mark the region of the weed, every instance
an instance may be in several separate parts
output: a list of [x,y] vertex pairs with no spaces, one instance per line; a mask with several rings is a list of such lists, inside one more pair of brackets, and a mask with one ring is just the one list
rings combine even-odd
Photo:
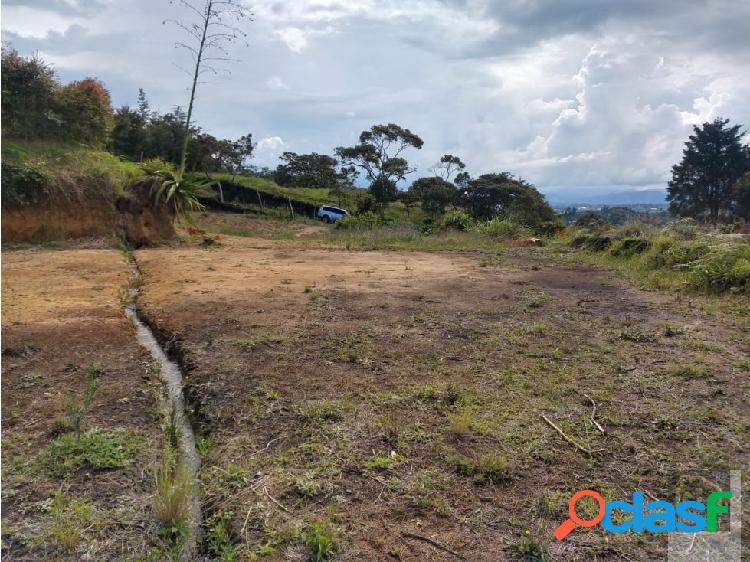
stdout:
[[42,454],[42,463],[51,475],[55,477],[64,477],[85,466],[95,470],[117,468],[123,467],[132,459],[134,452],[134,447],[123,434],[100,430],[93,430],[83,434],[78,438],[72,435],[64,435],[54,440]]
[[691,365],[675,365],[670,368],[670,373],[674,376],[687,379],[693,379],[706,378],[710,375],[705,368]]
[[484,455],[476,459],[461,456],[454,462],[458,473],[464,476],[471,477],[474,483],[479,484],[491,483],[492,484],[501,484],[510,481],[512,476],[510,466],[506,458],[498,455]]
[[337,400],[319,400],[306,403],[303,407],[303,414],[309,422],[317,422],[317,423],[341,421],[343,418],[343,413],[349,408],[341,401]]
[[380,454],[376,454],[371,457],[366,461],[365,465],[365,469],[369,471],[386,471],[392,468],[394,462],[392,457]]
[[84,499],[70,499],[59,490],[54,496],[50,510],[52,518],[52,526],[50,530],[51,537],[66,551],[72,551],[80,541],[83,527],[93,519],[93,510],[90,504]]
[[448,425],[447,429],[449,433],[457,437],[465,437],[469,432],[472,424],[473,418],[471,411],[465,408],[449,414],[448,419]]
[[323,523],[318,522],[310,525],[306,534],[305,541],[310,559],[315,562],[321,562],[328,559],[333,555],[334,549],[334,536],[332,530]]
[[[161,523],[162,527],[176,531],[181,531],[186,524],[190,492],[192,484],[190,469],[177,456],[175,449],[168,443],[161,458],[161,463],[155,475],[154,516]],[[182,535],[177,536],[171,533],[172,539],[183,539]]]
[[91,364],[86,370],[85,377],[85,387],[83,399],[80,402],[73,397],[69,397],[66,403],[66,412],[70,421],[70,425],[74,428],[76,438],[80,440],[83,420],[90,408],[94,396],[101,383],[101,379],[104,374],[103,370]]
[[521,562],[545,562],[549,559],[546,547],[543,543],[529,536],[527,530],[527,535],[509,544],[507,548],[507,551],[511,559]]
[[199,455],[203,460],[207,456],[213,444],[212,440],[210,436],[202,435],[198,435],[196,439],[196,448]]
[[230,518],[230,514],[223,511],[219,511],[208,518],[206,522],[206,529],[203,540],[204,547],[211,560],[217,560],[223,562],[233,562],[237,560],[236,548],[232,540],[228,525]]
[[639,343],[653,342],[655,338],[652,334],[648,334],[637,327],[629,327],[622,330],[619,336],[621,340],[634,342]]
[[308,499],[312,499],[320,493],[320,485],[315,479],[315,473],[311,471],[307,471],[305,474],[296,479],[294,483],[294,486],[299,495]]

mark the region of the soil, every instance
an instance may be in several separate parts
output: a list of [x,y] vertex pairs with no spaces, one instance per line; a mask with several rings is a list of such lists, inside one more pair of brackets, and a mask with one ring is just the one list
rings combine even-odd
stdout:
[[[144,279],[138,306],[182,365],[203,461],[201,476],[207,553],[215,545],[217,520],[225,522],[231,547],[243,558],[261,552],[270,560],[304,560],[305,538],[316,523],[334,538],[334,560],[454,560],[491,561],[520,559],[524,552],[547,550],[552,560],[651,560],[665,558],[666,536],[610,535],[597,528],[577,530],[559,544],[551,532],[566,519],[568,498],[580,488],[597,489],[609,499],[627,499],[637,489],[666,500],[705,498],[712,489],[727,489],[729,469],[749,466],[750,391],[748,317],[698,311],[688,298],[640,290],[602,270],[562,264],[538,248],[515,248],[486,252],[358,252],[317,246],[297,235],[292,242],[224,235],[209,249],[190,246],[141,249],[135,253]],[[117,287],[126,283],[127,262],[116,250],[21,250],[3,255],[3,376],[4,552],[10,559],[42,558],[54,548],[52,541],[31,542],[29,529],[50,524],[41,505],[60,485],[102,503],[133,500],[137,529],[149,529],[147,449],[126,469],[90,473],[60,482],[27,474],[25,460],[50,442],[54,419],[63,415],[64,394],[83,387],[80,372],[66,370],[66,364],[102,363],[108,372],[87,424],[137,431],[145,442],[158,443],[158,431],[145,357],[119,307]],[[589,455],[565,439],[541,418],[543,414]]]
[[[611,498],[626,499],[637,488],[662,499],[701,497],[705,490],[727,485],[727,468],[748,466],[748,421],[747,320],[701,313],[676,297],[638,290],[601,270],[557,264],[528,247],[493,253],[352,252],[223,236],[223,246],[215,250],[151,249],[136,253],[145,277],[141,306],[152,322],[172,337],[180,352],[204,435],[211,443],[202,474],[205,511],[228,516],[234,543],[254,551],[265,544],[273,547],[273,559],[294,559],[296,533],[317,520],[333,528],[340,560],[452,560],[455,556],[428,543],[403,536],[402,531],[425,535],[472,561],[514,559],[526,543],[546,544],[554,560],[612,559],[651,560],[665,555],[665,537],[611,536],[596,530],[580,530],[558,545],[550,533],[566,518],[567,500],[579,488],[596,488]],[[502,467],[485,479],[466,464],[495,460]],[[580,452],[541,419],[542,413],[593,455]],[[593,401],[604,435],[590,422]]]
[[[3,251],[2,286],[2,365],[3,481],[2,502],[3,524],[2,558],[9,560],[79,559],[83,551],[98,559],[122,559],[125,551],[135,556],[147,552],[158,530],[150,515],[151,477],[148,472],[157,452],[143,444],[158,445],[160,432],[153,410],[155,389],[148,372],[149,356],[137,345],[131,325],[123,316],[118,289],[127,282],[127,262],[117,250],[51,250]],[[86,370],[92,365],[103,370],[102,381],[83,423],[83,429],[103,428],[124,433],[138,450],[133,460],[125,468],[99,472],[84,467],[65,478],[54,478],[40,467],[40,458],[49,443],[64,433],[62,426],[67,398],[83,396]],[[72,549],[61,549],[53,538],[53,525],[49,515],[51,499],[58,490],[74,500],[84,498],[93,506],[93,520]]]

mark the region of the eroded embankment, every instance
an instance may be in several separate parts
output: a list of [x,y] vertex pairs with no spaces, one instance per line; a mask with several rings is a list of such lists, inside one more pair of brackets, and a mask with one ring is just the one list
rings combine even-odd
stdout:
[[192,560],[196,554],[201,522],[201,512],[199,483],[200,457],[197,451],[194,432],[186,412],[186,402],[183,390],[183,379],[181,370],[177,363],[171,360],[159,343],[150,327],[139,315],[137,304],[141,275],[134,257],[130,256],[131,279],[130,286],[130,301],[125,308],[125,312],[136,328],[138,344],[148,350],[160,368],[159,375],[165,391],[161,396],[161,408],[163,413],[177,429],[177,446],[178,462],[183,463],[189,475],[190,481],[187,506],[187,534],[183,548],[183,559]]

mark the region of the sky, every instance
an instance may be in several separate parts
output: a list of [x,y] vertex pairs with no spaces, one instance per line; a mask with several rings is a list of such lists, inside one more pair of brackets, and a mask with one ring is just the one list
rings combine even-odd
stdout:
[[[430,167],[446,152],[462,157],[472,175],[509,170],[547,192],[585,190],[609,192],[664,187],[693,126],[720,116],[750,126],[750,0],[362,0],[258,0],[248,4],[255,16],[246,24],[249,46],[234,45],[231,54],[238,62],[223,65],[221,74],[199,85],[194,118],[207,133],[232,139],[251,132],[257,144],[253,164],[276,167],[281,151],[332,153],[336,146],[355,144],[360,132],[376,124],[394,122],[413,131],[424,139],[424,148],[406,154],[418,171],[410,179],[429,174]],[[191,64],[186,51],[174,47],[186,37],[169,19],[192,22],[190,10],[176,0],[2,0],[2,37],[23,54],[37,53],[53,65],[63,82],[94,75],[104,81],[116,106],[135,104],[138,88],[144,88],[154,109],[165,111],[188,104],[189,78],[180,68]]]

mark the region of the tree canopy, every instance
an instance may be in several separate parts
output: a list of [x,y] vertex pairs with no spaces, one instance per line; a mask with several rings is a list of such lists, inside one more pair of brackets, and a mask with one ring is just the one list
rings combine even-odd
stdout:
[[279,157],[282,162],[277,168],[273,178],[279,185],[314,188],[335,188],[338,180],[338,176],[336,167],[338,163],[336,159],[330,156],[316,153],[306,154],[298,154],[294,152],[285,152]]
[[371,191],[374,198],[382,203],[393,199],[396,194],[396,182],[405,179],[406,175],[414,171],[402,155],[409,148],[421,149],[423,141],[420,137],[409,130],[393,123],[385,125],[376,125],[360,134],[359,143],[352,147],[337,147],[336,153],[344,166],[352,165],[361,168],[371,183]]
[[472,216],[479,219],[489,219],[495,216],[500,215],[513,221],[536,229],[546,222],[557,222],[557,217],[554,211],[534,186],[507,172],[482,175],[470,181],[462,194],[463,201]]
[[422,209],[426,212],[433,215],[439,215],[445,212],[446,208],[457,201],[458,195],[458,190],[455,185],[440,177],[435,176],[420,178],[413,183],[409,191],[414,193],[421,202]]
[[733,192],[733,187],[737,181],[750,167],[747,149],[741,142],[744,133],[739,125],[729,126],[729,120],[718,118],[711,122],[706,122],[701,127],[693,126],[693,132],[684,146],[682,162],[672,167],[672,178],[669,182],[667,198],[670,204],[669,211],[677,215],[691,217],[716,223],[720,216],[732,216],[736,203]]

